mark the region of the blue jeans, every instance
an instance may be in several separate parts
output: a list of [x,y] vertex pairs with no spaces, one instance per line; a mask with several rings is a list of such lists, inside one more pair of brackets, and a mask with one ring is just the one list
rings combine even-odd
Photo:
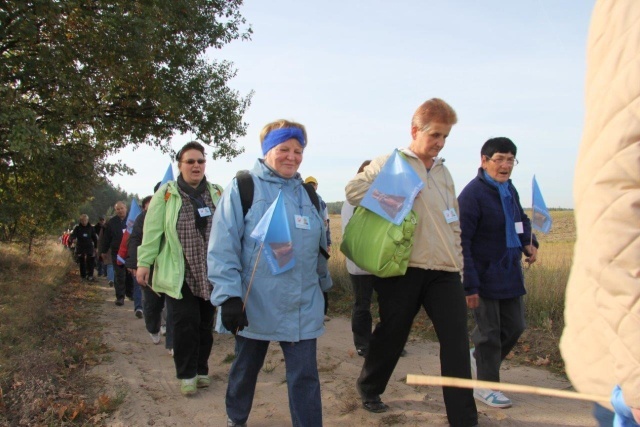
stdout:
[[114,274],[114,269],[112,264],[109,264],[105,265],[106,269],[106,274],[108,281],[109,281],[113,282],[114,280],[115,275]]
[[594,417],[598,423],[598,426],[602,427],[606,427],[613,426],[614,416],[613,412],[607,408],[597,403],[594,403],[592,413]]
[[[291,420],[294,427],[302,426],[307,427],[322,426],[322,409],[319,377],[316,358],[317,340],[311,339],[293,343],[287,342],[279,342],[284,354]],[[237,424],[242,424],[247,422],[251,410],[258,375],[263,365],[268,348],[270,342],[251,339],[236,335],[235,358],[230,370],[228,386],[226,396],[226,408],[228,417]]]
[[136,276],[132,274],[133,288],[134,311],[139,310],[137,309],[143,310],[142,295],[142,291],[140,286],[137,281]]

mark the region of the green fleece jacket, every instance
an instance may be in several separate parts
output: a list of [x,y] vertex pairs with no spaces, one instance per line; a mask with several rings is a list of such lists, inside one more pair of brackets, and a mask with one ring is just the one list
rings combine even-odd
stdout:
[[[171,181],[159,188],[152,198],[147,211],[143,229],[143,238],[138,250],[137,267],[149,267],[154,264],[153,282],[152,286],[153,290],[159,293],[164,293],[175,299],[182,299],[181,290],[185,274],[185,261],[183,251],[178,236],[176,227],[179,213],[182,206],[182,198],[179,193],[176,181]],[[208,187],[214,205],[216,207],[223,191],[219,185],[208,183]]]

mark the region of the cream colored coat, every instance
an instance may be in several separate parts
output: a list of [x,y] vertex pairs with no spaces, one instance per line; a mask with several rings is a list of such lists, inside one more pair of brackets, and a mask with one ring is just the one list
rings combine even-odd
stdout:
[[[427,178],[427,171],[421,160],[410,150],[404,148],[404,153],[409,163],[425,184],[423,188],[414,201],[413,208],[419,218],[415,233],[414,243],[409,262],[409,266],[418,268],[454,272],[461,272],[463,263],[460,234],[460,224],[458,220],[447,225],[443,213],[445,209],[453,207],[459,216],[459,210],[453,180],[449,172],[440,159],[436,160]],[[381,156],[375,159],[349,182],[345,188],[347,201],[354,206],[358,206],[372,183],[391,154]]]
[[599,0],[594,8],[588,40],[585,129],[575,171],[574,193],[577,234],[573,265],[566,293],[565,328],[560,345],[569,378],[580,392],[609,396],[614,386],[620,384],[628,406],[640,408],[640,2],[636,0]]

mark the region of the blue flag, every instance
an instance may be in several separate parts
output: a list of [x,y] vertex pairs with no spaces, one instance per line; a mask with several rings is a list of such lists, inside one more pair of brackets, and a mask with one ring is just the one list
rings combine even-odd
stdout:
[[537,230],[547,234],[550,230],[552,225],[552,218],[547,208],[536,180],[535,174],[533,178],[532,191],[533,194],[532,199],[532,227]]
[[126,222],[126,229],[123,230],[123,235],[119,249],[117,255],[117,261],[118,265],[124,265],[125,261],[128,256],[128,239],[132,231],[133,226],[136,219],[142,211],[134,198],[132,201],[128,216]]
[[134,223],[137,217],[142,211],[135,199],[132,199],[132,201],[128,216],[126,222],[126,231],[130,234],[131,234]]
[[387,161],[363,198],[361,205],[396,225],[400,225],[411,209],[415,198],[424,185],[421,179],[400,153],[397,148]]
[[171,163],[170,163],[164,176],[160,184],[160,187],[169,181],[173,181],[174,180],[174,176],[172,167]]
[[269,266],[273,274],[276,275],[289,270],[295,265],[295,259],[293,255],[293,245],[282,194],[280,191],[278,196],[265,213],[252,232],[250,236],[263,244],[263,250]]

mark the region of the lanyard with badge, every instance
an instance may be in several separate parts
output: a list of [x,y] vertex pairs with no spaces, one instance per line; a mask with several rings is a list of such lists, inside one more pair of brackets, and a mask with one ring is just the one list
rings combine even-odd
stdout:
[[197,211],[200,218],[205,218],[212,215],[212,213],[210,209],[202,200],[195,198],[190,195],[189,194],[190,199],[191,199],[197,203],[198,207]]
[[[448,194],[443,195],[435,180],[431,177],[429,168],[427,170],[427,180],[431,179],[431,181],[445,203],[447,209],[443,210],[443,214],[446,222],[449,224],[458,221],[459,219],[454,207],[450,207],[449,203]],[[447,178],[445,173],[445,185],[447,182]]]

